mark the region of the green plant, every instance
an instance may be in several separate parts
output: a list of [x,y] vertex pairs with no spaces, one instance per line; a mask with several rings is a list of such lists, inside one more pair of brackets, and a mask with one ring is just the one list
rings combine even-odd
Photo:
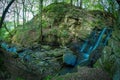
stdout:
[[17,77],[16,80],[26,80],[20,77]]
[[44,28],[48,27],[48,25],[47,21],[43,20],[42,21],[42,27]]
[[53,77],[49,75],[47,76],[46,76],[44,80],[51,80],[52,78]]

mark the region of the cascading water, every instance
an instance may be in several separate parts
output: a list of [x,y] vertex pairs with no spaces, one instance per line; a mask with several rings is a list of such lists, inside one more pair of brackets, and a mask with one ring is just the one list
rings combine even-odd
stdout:
[[1,42],[1,47],[7,51],[13,54],[13,55],[17,55],[20,59],[28,61],[30,61],[31,58],[29,54],[26,54],[33,51],[29,49],[26,49],[20,52],[17,52],[17,48],[14,46],[10,47],[9,44],[8,44],[4,42],[2,44]]
[[[76,56],[71,54],[64,56],[65,57],[64,59],[64,63],[66,63],[73,66],[80,65],[85,62],[88,61],[89,57],[92,52],[100,47],[102,47],[106,46],[107,42],[109,39],[112,32],[112,29],[104,28],[100,31],[98,30],[97,29],[92,31],[90,35],[82,45],[80,45],[79,52],[81,56],[82,54],[82,58],[81,58],[77,60],[77,57]],[[9,47],[9,45],[7,43],[3,42],[2,44],[1,42],[1,47],[5,49],[7,51],[18,55],[18,57],[22,58],[23,60],[23,58],[27,60],[30,60],[30,56],[28,53],[26,56],[26,53],[25,55],[26,51],[30,52],[32,51],[24,50],[24,51],[19,53],[17,52],[17,48],[15,47]]]
[[83,59],[82,60],[78,60],[76,65],[78,65],[79,63],[79,65],[84,62],[88,61],[89,57],[92,52],[100,47],[102,47],[106,46],[107,42],[109,39],[112,32],[112,29],[103,28],[100,32],[96,30],[93,30],[89,37],[82,45],[79,52],[81,56],[82,53]]

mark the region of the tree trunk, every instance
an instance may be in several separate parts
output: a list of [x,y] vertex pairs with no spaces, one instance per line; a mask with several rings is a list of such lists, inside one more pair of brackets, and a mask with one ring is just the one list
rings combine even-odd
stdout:
[[19,17],[20,9],[19,11],[18,6],[16,7],[17,11],[17,27],[19,24]]
[[20,10],[18,8],[18,4],[17,6],[18,0],[16,0],[15,8],[16,6],[15,10],[16,8],[17,18],[16,26],[20,25],[19,24],[19,16]]
[[58,0],[54,0],[54,3],[58,3]]
[[80,9],[82,9],[82,0],[80,0]]
[[24,18],[25,24],[27,22],[26,13],[27,10],[25,4],[26,6],[26,0],[25,0],[24,7]]
[[16,28],[16,13],[14,8],[14,28]]
[[70,0],[70,4],[72,5],[73,4],[73,0]]
[[25,0],[22,0],[23,10],[23,16],[22,14],[23,18],[23,28],[25,27],[25,23],[24,25],[25,21],[25,7],[24,3],[25,5]]
[[42,34],[42,10],[43,4],[43,0],[39,0],[39,15],[40,15],[39,19],[40,23],[39,21],[40,33],[40,41],[42,42],[43,41]]
[[30,4],[30,8],[29,9],[33,16],[34,18],[35,14],[33,10],[32,10],[34,5],[34,1],[31,2],[31,0],[28,0],[29,4]]
[[77,0],[77,7],[79,7],[79,0]]
[[6,14],[8,11],[8,10],[12,4],[15,0],[11,0],[9,4],[7,6],[3,12],[0,22],[0,29],[2,27]]
[[119,5],[120,7],[120,0],[116,0]]

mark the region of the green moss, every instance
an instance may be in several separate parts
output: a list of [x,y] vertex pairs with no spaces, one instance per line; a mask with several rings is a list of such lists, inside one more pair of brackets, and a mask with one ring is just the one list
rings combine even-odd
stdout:
[[52,21],[54,22],[52,23],[57,23],[55,22],[59,23],[65,15],[67,11],[68,13],[70,5],[66,3],[60,3],[54,4],[55,3],[51,4],[48,6],[44,8],[44,12],[47,14],[45,15],[55,20]]
[[[55,4],[54,3],[49,5],[50,6],[45,7],[44,10],[46,12],[61,12],[58,14],[62,13],[67,10],[63,8],[68,8],[70,5],[66,3],[62,3],[64,2]],[[60,11],[60,9],[61,9],[61,10]],[[62,9],[62,12],[61,11]]]

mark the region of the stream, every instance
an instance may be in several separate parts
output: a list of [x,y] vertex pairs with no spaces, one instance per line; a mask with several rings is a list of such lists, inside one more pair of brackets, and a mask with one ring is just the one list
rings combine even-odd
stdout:
[[[73,72],[77,71],[76,68],[76,66],[80,65],[81,66],[86,66],[93,67],[93,65],[102,54],[101,55],[103,49],[107,44],[107,42],[109,39],[111,35],[112,31],[111,29],[103,28],[103,29],[99,31],[100,30],[96,30],[98,29],[93,30],[89,37],[80,45],[76,44],[77,45],[72,45],[78,53],[77,54],[69,49],[70,48],[58,48],[51,50],[51,47],[50,49],[46,49],[40,46],[40,45],[35,48],[35,50],[30,48],[20,48],[16,46],[11,46],[11,44],[7,44],[6,42],[3,42],[0,44],[3,49],[9,53],[16,56],[16,58],[19,58],[24,64],[26,68],[24,69],[26,70],[28,69],[29,71],[37,74],[38,73],[42,74],[43,77],[47,76],[46,75],[55,73],[55,74],[59,73],[59,75],[64,75],[64,74]],[[18,65],[21,69],[22,67],[23,66],[18,64]]]

